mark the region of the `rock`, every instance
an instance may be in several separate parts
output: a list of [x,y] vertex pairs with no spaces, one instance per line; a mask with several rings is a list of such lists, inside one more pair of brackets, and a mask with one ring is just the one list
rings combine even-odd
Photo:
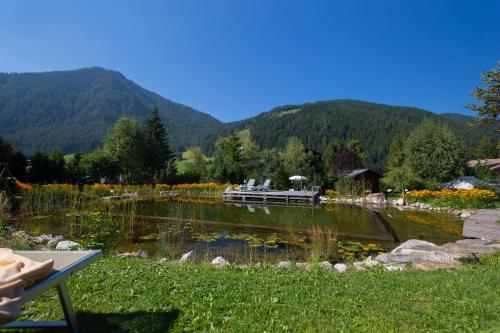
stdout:
[[396,205],[399,206],[404,206],[405,204],[405,202],[403,198],[399,198],[401,199],[396,200]]
[[438,252],[407,249],[402,249],[398,254],[394,254],[390,253],[386,254],[382,254],[376,257],[376,260],[382,263],[389,264],[397,264],[410,263],[419,260],[439,261],[440,262],[452,261],[460,257],[460,255],[454,254],[450,254],[442,251]]
[[338,263],[333,266],[333,267],[337,272],[342,273],[347,271],[347,265],[343,263]]
[[229,265],[229,262],[224,258],[220,256],[219,256],[214,259],[213,259],[211,263],[215,266],[218,267],[224,267]]
[[17,231],[14,231],[11,235],[12,237],[17,238],[27,238],[29,237],[27,233],[25,231],[21,230]]
[[388,265],[409,263],[413,263],[415,269],[426,270],[431,270],[441,268],[455,268],[463,266],[457,259],[462,258],[475,258],[474,254],[492,253],[500,250],[500,246],[496,248],[492,245],[485,245],[490,243],[486,240],[462,240],[455,243],[449,243],[441,246],[428,242],[420,240],[409,240],[399,246],[389,253],[377,256],[376,260]]
[[276,266],[276,268],[283,269],[290,269],[291,267],[291,263],[288,261],[283,261],[279,262]]
[[124,253],[120,253],[116,254],[116,257],[119,258],[134,258],[138,255],[137,254],[136,252],[126,252]]
[[[145,259],[149,259],[149,254],[147,251],[140,249],[136,252],[128,252],[116,254],[116,257],[121,258],[134,258]],[[163,263],[167,261],[166,257],[159,260]],[[165,259],[166,260],[162,262],[163,259]]]
[[386,199],[384,194],[382,193],[371,193],[366,196],[366,202],[376,204],[384,204],[386,203]]
[[34,237],[33,240],[36,244],[47,244],[53,237],[53,235],[51,234],[43,234],[37,237]]
[[180,262],[183,263],[188,262],[186,261],[194,260],[194,251],[189,251],[191,252],[184,253],[180,259]]
[[159,261],[160,264],[164,264],[168,262],[168,259],[163,257],[163,259],[162,257]]
[[243,270],[246,269],[250,268],[250,266],[246,264],[242,264],[238,266],[239,268]]
[[460,214],[460,217],[463,218],[467,218],[471,216],[471,215],[470,211],[464,210],[466,211],[462,211]]
[[384,269],[388,271],[402,271],[404,270],[404,266],[402,265],[384,265]]
[[465,248],[461,247],[455,243],[448,243],[441,246],[443,250],[461,257],[462,258],[466,258],[471,259],[475,258],[475,255],[471,252]]
[[361,271],[366,269],[363,264],[363,262],[354,262],[353,265],[355,269],[356,270]]
[[389,253],[385,253],[377,256],[375,259],[381,263],[387,264],[394,263],[407,263],[411,261],[413,259],[405,255],[397,255]]
[[457,246],[474,254],[478,255],[489,254],[493,253],[500,252],[500,246],[497,244],[491,244],[491,240],[479,239],[463,239],[465,240],[460,240],[455,243]]
[[141,249],[139,249],[136,254],[136,257],[140,259],[149,259],[149,255],[148,251]]
[[54,237],[49,240],[48,239],[47,245],[51,247],[55,247],[59,244],[58,243],[64,240],[64,237],[61,235],[59,235]]
[[372,268],[380,264],[379,263],[377,260],[372,259],[371,255],[370,257],[369,255],[363,262],[363,266],[367,268]]
[[319,267],[323,269],[329,270],[333,270],[334,269],[334,265],[333,265],[328,261],[323,261],[319,263]]
[[487,245],[491,244],[491,240],[485,239],[464,239],[454,242],[458,245]]
[[452,260],[444,262],[438,261],[421,260],[417,260],[412,263],[412,268],[416,270],[430,271],[438,269],[454,269],[462,267],[463,265],[460,261],[454,260]]
[[403,249],[410,249],[427,251],[431,251],[438,250],[439,246],[433,243],[421,240],[413,239],[407,241],[395,248],[395,249],[391,251],[391,254],[398,254]]
[[61,241],[57,243],[56,250],[65,251],[71,250],[76,247],[80,246],[80,244],[72,241],[67,240],[65,241]]
[[306,270],[310,270],[312,265],[310,263],[304,262],[299,262],[298,264],[297,262],[295,266],[298,268],[304,269]]

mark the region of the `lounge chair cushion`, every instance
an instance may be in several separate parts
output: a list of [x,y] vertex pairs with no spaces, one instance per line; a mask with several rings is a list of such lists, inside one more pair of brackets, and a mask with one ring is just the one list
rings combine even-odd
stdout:
[[21,303],[25,288],[31,285],[37,280],[45,278],[53,272],[54,261],[50,259],[43,262],[38,262],[14,253],[9,249],[0,248],[0,326],[16,319],[20,314]]

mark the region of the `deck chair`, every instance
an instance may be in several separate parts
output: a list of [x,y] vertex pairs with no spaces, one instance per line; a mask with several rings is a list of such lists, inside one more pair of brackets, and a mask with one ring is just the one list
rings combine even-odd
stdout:
[[0,330],[8,329],[37,328],[57,328],[66,327],[72,332],[78,332],[79,328],[75,313],[74,313],[66,282],[71,275],[82,269],[102,256],[102,251],[15,251],[14,253],[39,262],[43,262],[49,259],[54,259],[54,270],[52,274],[45,278],[38,281],[30,287],[26,289],[22,302],[24,304],[34,299],[44,292],[52,288],[56,288],[64,314],[65,320],[59,321],[20,321],[12,322],[0,327]]
[[266,179],[264,183],[261,185],[257,186],[257,190],[260,191],[269,191],[270,189],[271,180],[270,179]]
[[253,191],[255,188],[255,179],[250,179],[247,183],[238,187],[238,190],[241,191]]

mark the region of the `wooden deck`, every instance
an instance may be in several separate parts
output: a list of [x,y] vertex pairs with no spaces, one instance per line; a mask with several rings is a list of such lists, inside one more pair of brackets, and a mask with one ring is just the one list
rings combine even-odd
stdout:
[[463,230],[463,236],[469,238],[482,238],[492,240],[500,241],[500,209],[485,209],[481,210],[478,210],[472,213],[470,217],[465,218]]
[[223,200],[227,202],[239,202],[258,203],[262,202],[277,203],[314,203],[318,201],[320,193],[317,191],[236,191],[227,191],[223,193]]

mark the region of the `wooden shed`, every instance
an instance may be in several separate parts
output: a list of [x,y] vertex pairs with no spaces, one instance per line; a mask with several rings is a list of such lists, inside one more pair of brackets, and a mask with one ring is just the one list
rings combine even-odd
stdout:
[[350,173],[345,176],[348,177],[352,178],[357,181],[364,181],[367,185],[369,190],[373,193],[379,192],[379,181],[382,176],[376,172],[370,169],[355,169]]

